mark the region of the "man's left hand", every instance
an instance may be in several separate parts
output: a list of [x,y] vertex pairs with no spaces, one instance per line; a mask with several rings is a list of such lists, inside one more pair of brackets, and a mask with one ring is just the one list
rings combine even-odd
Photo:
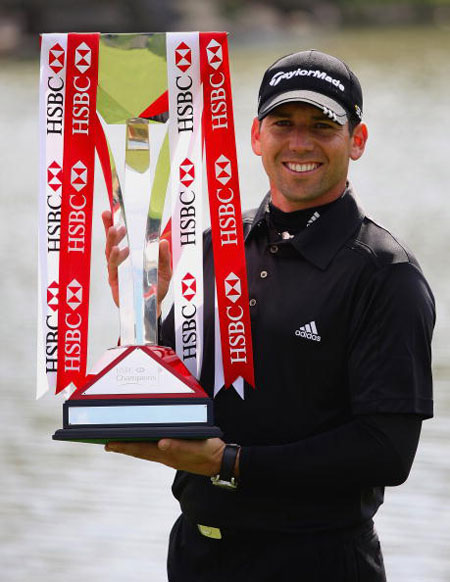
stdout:
[[162,439],[157,442],[110,442],[106,444],[105,450],[124,454],[145,460],[158,462],[176,469],[207,476],[214,476],[220,472],[223,452],[225,444],[219,437],[203,440]]

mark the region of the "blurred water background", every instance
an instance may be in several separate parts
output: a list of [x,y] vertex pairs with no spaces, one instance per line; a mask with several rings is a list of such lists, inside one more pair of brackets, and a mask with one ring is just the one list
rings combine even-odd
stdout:
[[[0,292],[2,311],[0,439],[0,578],[6,582],[94,582],[105,579],[114,582],[126,580],[161,582],[166,580],[165,560],[168,532],[179,510],[170,493],[173,470],[138,460],[105,453],[100,446],[53,442],[50,435],[61,426],[61,402],[51,396],[35,402],[35,362],[38,165],[38,60],[4,59],[0,61],[0,170],[3,225],[0,234],[3,277]],[[265,67],[281,55],[311,46],[334,54],[348,61],[359,76],[365,92],[365,119],[371,132],[367,152],[351,169],[352,180],[368,213],[399,235],[415,251],[437,297],[438,321],[434,343],[436,419],[425,422],[422,439],[410,480],[400,488],[389,488],[376,522],[383,545],[389,582],[447,582],[450,578],[449,528],[450,518],[450,465],[448,447],[450,432],[450,279],[447,253],[450,248],[450,207],[449,196],[450,160],[450,117],[448,104],[450,85],[450,36],[448,28],[392,28],[386,29],[304,29],[295,36],[266,35],[239,42],[231,38],[232,77],[243,208],[255,207],[267,187],[265,176],[249,145],[249,128],[255,112],[257,89]],[[107,205],[103,194],[96,199],[95,240],[97,250],[93,265],[95,319],[91,322],[93,359],[114,343],[118,333],[117,316],[108,292],[102,254],[103,236],[98,213]]]

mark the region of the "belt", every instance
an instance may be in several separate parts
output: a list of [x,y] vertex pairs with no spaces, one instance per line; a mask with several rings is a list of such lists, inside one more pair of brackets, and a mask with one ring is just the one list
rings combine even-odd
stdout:
[[273,532],[233,530],[200,524],[196,524],[199,532],[203,536],[211,539],[220,540],[224,538],[239,537],[243,536],[247,538],[250,536],[253,537],[260,535],[265,536],[275,533],[280,536],[284,535],[290,538],[297,537],[301,540],[313,543],[317,541],[325,542],[328,541],[343,541],[352,539],[356,537],[370,537],[375,534],[372,520],[368,520],[362,524],[337,530],[330,530],[318,532]]

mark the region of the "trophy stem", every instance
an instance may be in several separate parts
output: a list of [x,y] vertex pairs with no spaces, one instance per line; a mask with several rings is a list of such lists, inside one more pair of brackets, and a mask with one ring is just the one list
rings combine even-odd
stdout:
[[121,210],[127,229],[127,241],[130,251],[129,256],[119,268],[119,289],[121,320],[121,345],[158,345],[157,306],[158,268],[160,231],[163,205],[161,201],[166,195],[157,188],[150,191],[150,156],[149,123],[146,119],[134,118],[127,120],[126,133],[125,180],[125,191],[121,201]]
[[126,132],[125,178],[125,189],[122,201],[122,211],[125,218],[127,233],[126,237],[129,249],[129,256],[119,268],[119,289],[121,332],[121,345],[143,345],[145,341],[144,295],[146,286],[144,269],[146,236],[142,236],[146,230],[150,191],[150,161],[149,128],[148,120],[139,118],[127,119]]

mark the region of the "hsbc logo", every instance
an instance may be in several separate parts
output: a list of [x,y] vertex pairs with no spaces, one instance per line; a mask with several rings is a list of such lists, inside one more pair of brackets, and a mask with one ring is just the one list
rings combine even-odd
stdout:
[[56,192],[61,188],[62,184],[62,169],[60,165],[55,161],[48,166],[47,171],[47,182],[49,187],[55,192]]
[[92,52],[90,47],[84,42],[76,48],[75,53],[75,65],[79,71],[83,74],[90,68],[92,60]]
[[65,51],[58,42],[49,51],[49,66],[53,71],[54,73],[58,74],[64,68],[65,60]]
[[184,186],[188,187],[192,184],[195,179],[195,168],[192,162],[187,157],[180,165],[180,181]]
[[182,295],[187,301],[191,301],[195,297],[196,293],[196,280],[194,276],[189,273],[187,273],[184,277],[181,282],[182,286]]
[[87,172],[87,168],[80,160],[71,168],[71,184],[76,191],[79,192],[87,185],[87,179],[88,175]]
[[55,313],[58,309],[58,304],[59,286],[57,282],[55,281],[48,286],[47,291],[47,303],[48,307],[52,309]]
[[216,70],[222,65],[223,61],[223,52],[222,45],[217,41],[213,39],[207,46],[207,57],[209,65]]
[[226,185],[228,183],[232,176],[231,164],[230,160],[223,155],[222,155],[215,161],[215,172],[216,178],[222,185]]
[[190,47],[186,43],[182,42],[178,46],[175,50],[175,63],[179,70],[180,70],[184,73],[191,67],[192,63],[192,52]]
[[225,285],[225,294],[228,299],[234,303],[240,298],[242,294],[240,278],[231,271],[230,274],[224,279]]
[[66,302],[70,307],[74,311],[79,307],[82,302],[83,289],[80,283],[74,278],[67,287],[66,292]]

